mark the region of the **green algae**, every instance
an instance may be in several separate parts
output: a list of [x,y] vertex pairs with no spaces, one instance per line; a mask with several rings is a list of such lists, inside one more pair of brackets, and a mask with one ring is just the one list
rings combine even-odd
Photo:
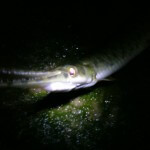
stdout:
[[[118,91],[120,94],[120,89],[118,89],[117,85],[113,84],[109,86],[104,86],[97,88],[93,89],[92,91],[87,94],[80,96],[70,100],[67,104],[61,105],[55,108],[45,109],[27,117],[23,122],[18,122],[21,130],[18,137],[19,140],[25,137],[29,140],[23,140],[24,143],[28,142],[35,143],[36,141],[36,146],[51,147],[63,147],[69,149],[78,149],[87,148],[91,149],[93,147],[97,147],[101,143],[103,148],[103,143],[100,142],[104,140],[103,137],[111,129],[115,128],[117,121],[119,111],[118,102],[121,96],[118,96]],[[112,137],[111,133],[110,134]]]

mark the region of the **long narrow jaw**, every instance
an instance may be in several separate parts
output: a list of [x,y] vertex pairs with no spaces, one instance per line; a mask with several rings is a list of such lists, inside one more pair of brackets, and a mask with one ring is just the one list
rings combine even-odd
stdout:
[[77,86],[75,84],[69,83],[55,82],[53,83],[49,83],[49,85],[47,86],[45,86],[45,90],[51,92],[58,92],[61,91],[59,92],[63,91],[61,92],[68,91],[69,91],[75,88]]
[[[0,83],[0,87],[4,86],[7,87],[7,86],[14,87],[28,87],[30,88],[35,87],[39,87],[44,89],[49,92],[62,92],[69,91],[74,89],[78,89],[88,87],[93,85],[97,82],[95,73],[91,67],[83,66],[84,65],[78,66],[74,66],[66,65],[68,66],[59,67],[54,70],[47,72],[40,72],[14,71],[4,71],[1,73],[18,76],[22,79],[20,79],[14,80],[10,82],[6,82]],[[24,78],[27,78],[25,81]]]

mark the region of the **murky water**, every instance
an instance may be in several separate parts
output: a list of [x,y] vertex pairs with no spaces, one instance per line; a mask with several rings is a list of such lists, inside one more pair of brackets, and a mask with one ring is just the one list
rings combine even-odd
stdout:
[[[148,115],[148,109],[141,109],[147,106],[145,93],[149,93],[149,76],[147,73],[147,68],[149,68],[148,59],[148,53],[145,53],[140,59],[130,63],[125,69],[120,71],[117,75],[114,75],[115,80],[110,82],[104,81],[89,89],[79,91],[64,93],[54,93],[50,94],[41,89],[27,88],[22,89],[13,87],[14,88],[0,88],[0,149],[7,149],[13,147],[21,149],[41,149],[45,148],[66,149],[71,149],[75,150],[80,149],[106,149],[110,149],[121,143],[122,147],[126,145],[126,143],[134,143],[137,144],[144,136],[141,135],[136,139],[137,132],[143,132],[145,127],[143,116]],[[64,64],[76,63],[83,58],[88,58],[90,55],[95,53],[93,49],[91,49],[91,43],[82,43],[78,38],[77,34],[70,36],[60,36],[58,32],[56,36],[47,36],[47,34],[41,38],[30,37],[21,39],[17,38],[11,43],[6,41],[1,45],[1,49],[4,53],[0,57],[0,69],[16,69],[36,71],[47,71]],[[101,44],[107,47],[102,40],[105,33],[98,38],[102,39],[97,43],[101,48]],[[39,33],[35,31],[36,34]]]

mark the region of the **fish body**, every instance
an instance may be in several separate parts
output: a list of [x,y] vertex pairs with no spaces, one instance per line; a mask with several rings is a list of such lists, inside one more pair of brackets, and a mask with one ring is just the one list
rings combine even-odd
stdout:
[[2,82],[1,81],[0,86],[9,86],[16,87],[14,86],[23,87],[41,87],[49,92],[54,92],[58,91],[61,92],[61,91],[65,92],[78,89],[90,87],[94,85],[98,82],[104,80],[112,74],[121,68],[141,52],[146,49],[149,45],[150,41],[150,32],[147,30],[140,32],[138,31],[131,35],[135,35],[133,36],[129,36],[118,41],[115,42],[118,44],[113,44],[108,47],[111,47],[107,49],[102,52],[98,52],[91,56],[87,59],[82,60],[73,65],[67,65],[58,67],[51,71],[43,72],[23,71],[19,71],[13,70],[15,71],[0,70],[1,74],[15,75],[18,76],[24,77],[27,79],[21,80],[23,79],[13,80],[10,82]]

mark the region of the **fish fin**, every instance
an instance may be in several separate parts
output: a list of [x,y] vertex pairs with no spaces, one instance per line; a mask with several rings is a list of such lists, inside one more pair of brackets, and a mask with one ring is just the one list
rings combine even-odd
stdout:
[[102,81],[112,81],[116,80],[116,79],[112,77],[110,77],[102,79]]

